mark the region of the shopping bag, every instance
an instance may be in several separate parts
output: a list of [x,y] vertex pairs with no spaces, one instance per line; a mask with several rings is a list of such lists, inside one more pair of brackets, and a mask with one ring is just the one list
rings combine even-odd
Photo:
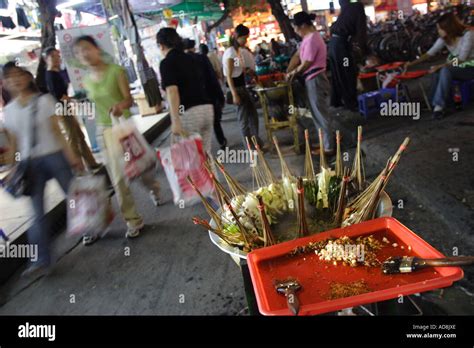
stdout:
[[70,185],[67,204],[67,230],[69,235],[82,235],[86,234],[92,236],[96,236],[102,233],[107,226],[108,220],[109,206],[108,197],[106,189],[106,178],[102,175],[86,175],[74,178]]
[[201,193],[206,197],[211,196],[214,190],[213,182],[209,174],[204,165],[206,160],[206,157],[201,138],[197,133],[186,138],[181,137],[173,141],[170,147],[158,149],[157,154],[160,160],[171,188],[173,195],[174,204],[177,205],[183,203],[188,206],[199,202],[200,198],[188,181],[186,177],[190,176],[192,180]]
[[111,130],[111,137],[107,144],[107,146],[112,148],[112,153],[119,158],[122,166],[125,177],[132,180],[140,176],[155,166],[157,161],[156,154],[136,127],[133,120],[126,120],[121,116],[120,122],[115,124]]

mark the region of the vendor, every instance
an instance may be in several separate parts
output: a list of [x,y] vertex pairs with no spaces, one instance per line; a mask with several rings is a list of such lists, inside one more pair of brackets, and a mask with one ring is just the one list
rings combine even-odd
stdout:
[[344,105],[345,108],[354,111],[358,111],[357,90],[357,67],[355,63],[352,51],[353,44],[358,45],[364,55],[367,51],[367,19],[364,8],[364,5],[356,0],[339,0],[341,11],[336,22],[331,27],[331,38],[328,47],[330,69],[332,74],[331,85],[331,106],[338,107]]
[[[326,65],[327,51],[326,46],[321,36],[312,23],[316,16],[303,11],[296,14],[293,19],[293,25],[297,34],[303,38],[301,45],[297,53],[299,56],[299,65],[295,64],[289,68],[287,77],[291,82],[296,75],[301,75],[304,79],[312,116],[316,129],[321,128],[324,136],[324,147],[327,156],[335,154],[335,142],[332,119],[329,114],[329,92],[330,86],[329,81],[326,75]],[[316,149],[312,154],[319,154],[320,149]]]
[[463,81],[474,79],[474,32],[466,26],[452,13],[447,13],[439,18],[437,22],[437,27],[439,38],[431,48],[417,60],[405,64],[406,68],[411,67],[424,61],[436,55],[446,47],[450,53],[446,63],[431,67],[430,72],[435,74],[433,83],[434,91],[432,103],[433,105],[433,119],[440,119],[444,117],[446,104],[450,96],[452,79]]

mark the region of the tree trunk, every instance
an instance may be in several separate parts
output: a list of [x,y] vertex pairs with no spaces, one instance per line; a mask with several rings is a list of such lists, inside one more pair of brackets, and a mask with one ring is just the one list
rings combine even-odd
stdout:
[[288,42],[292,39],[297,39],[297,36],[291,24],[290,20],[287,15],[286,15],[282,6],[280,0],[267,0],[271,7],[272,13],[278,22],[281,30],[287,42]]
[[[54,47],[56,44],[56,40],[54,22],[57,13],[56,6],[57,0],[36,0],[39,6],[39,10],[40,14],[39,17],[41,24],[41,53],[45,49],[49,47]],[[46,68],[46,64],[43,58],[41,56],[39,63],[36,76],[36,82],[39,88],[43,92],[47,92],[46,85],[44,79],[45,72]]]
[[230,13],[231,12],[227,9],[225,9],[221,17],[215,22],[207,28],[207,33],[209,33],[215,28],[216,28],[227,19]]

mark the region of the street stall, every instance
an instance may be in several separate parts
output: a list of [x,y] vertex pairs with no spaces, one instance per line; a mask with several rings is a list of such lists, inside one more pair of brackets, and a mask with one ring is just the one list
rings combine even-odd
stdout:
[[[357,146],[352,168],[344,168],[341,156],[340,135],[337,131],[337,151],[334,169],[329,166],[322,147],[318,174],[313,164],[308,131],[305,132],[305,161],[304,176],[296,177],[289,168],[280,150],[277,138],[272,137],[281,163],[281,177],[276,177],[254,139],[248,139],[249,150],[252,141],[256,151],[250,151],[252,158],[250,168],[253,174],[254,188],[247,189],[228,173],[222,163],[213,161],[225,180],[219,181],[208,166],[218,197],[218,208],[210,205],[191,176],[187,178],[201,199],[211,220],[194,217],[193,222],[208,231],[211,242],[222,251],[230,256],[241,266],[251,314],[255,314],[257,306],[260,313],[266,315],[312,315],[339,311],[353,307],[367,315],[380,313],[377,303],[407,295],[410,313],[420,314],[421,309],[408,295],[449,286],[463,277],[463,272],[459,267],[443,268],[439,267],[473,264],[474,258],[447,258],[408,228],[392,218],[392,202],[386,191],[387,184],[411,140],[406,138],[375,179],[371,182],[366,179],[361,149],[362,127],[358,127]],[[324,143],[322,131],[319,130],[320,145]],[[428,260],[421,263],[416,260]]]

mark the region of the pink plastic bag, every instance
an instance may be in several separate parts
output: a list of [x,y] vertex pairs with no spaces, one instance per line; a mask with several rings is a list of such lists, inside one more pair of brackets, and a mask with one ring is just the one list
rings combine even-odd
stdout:
[[167,178],[173,193],[174,205],[182,203],[186,205],[191,205],[200,201],[199,197],[187,180],[188,174],[196,186],[205,197],[211,196],[214,190],[214,186],[211,178],[204,165],[206,158],[202,143],[202,138],[198,135],[192,135],[187,138],[179,138],[179,141],[166,148],[159,149],[157,154],[165,171]]

